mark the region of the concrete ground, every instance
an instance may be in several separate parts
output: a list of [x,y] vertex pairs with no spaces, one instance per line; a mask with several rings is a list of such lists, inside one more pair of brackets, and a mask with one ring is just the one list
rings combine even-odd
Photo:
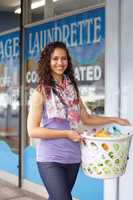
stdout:
[[47,200],[42,197],[36,195],[32,193],[26,191],[15,186],[0,179],[0,200]]

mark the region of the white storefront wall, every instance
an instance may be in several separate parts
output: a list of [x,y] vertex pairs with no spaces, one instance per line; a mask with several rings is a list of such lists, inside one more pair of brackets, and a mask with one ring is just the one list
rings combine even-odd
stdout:
[[[115,0],[113,1],[107,0],[106,5],[106,39],[105,68],[106,72],[105,76],[106,92],[106,96],[105,111],[107,115],[113,115],[122,117],[128,119],[133,125],[133,108],[132,104],[133,92],[132,94],[133,86],[132,82],[133,70],[133,58],[132,54],[133,50],[133,41],[132,43],[133,37],[133,14],[132,10],[133,6],[133,0]],[[129,157],[130,157],[125,175],[124,175],[118,179],[112,179],[104,181],[104,200],[122,200],[131,199],[132,193],[132,185],[133,175],[132,171],[133,159],[131,156],[133,151],[133,143],[131,143],[131,147]]]
[[[132,124],[133,124],[133,73],[133,9],[133,1],[131,0],[121,0],[122,17],[121,19],[122,23],[121,34],[121,70],[122,68],[121,77],[121,86],[122,90],[121,95],[121,112],[122,116],[129,119]],[[120,178],[119,199],[120,200],[132,200],[133,198],[132,196],[133,194],[132,186],[133,182],[133,140],[132,140],[130,152],[129,157],[129,161],[126,174],[122,177]]]

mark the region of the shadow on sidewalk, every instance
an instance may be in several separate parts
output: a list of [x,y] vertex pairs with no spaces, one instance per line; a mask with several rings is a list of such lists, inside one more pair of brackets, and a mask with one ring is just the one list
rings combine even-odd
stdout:
[[45,199],[44,198],[44,197],[39,196],[35,194],[29,192],[15,186],[7,182],[0,179],[0,200],[11,200],[9,199],[14,200],[47,200]]

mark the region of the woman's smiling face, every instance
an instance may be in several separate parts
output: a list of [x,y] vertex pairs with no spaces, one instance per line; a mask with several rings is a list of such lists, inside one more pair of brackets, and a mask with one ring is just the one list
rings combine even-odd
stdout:
[[65,50],[61,48],[55,48],[55,49],[51,55],[50,63],[51,69],[52,74],[54,78],[61,76],[65,73],[64,72],[68,66],[68,61],[67,54]]

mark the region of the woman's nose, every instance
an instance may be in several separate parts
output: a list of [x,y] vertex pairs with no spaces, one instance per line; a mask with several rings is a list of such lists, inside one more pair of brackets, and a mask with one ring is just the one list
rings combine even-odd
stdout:
[[62,59],[58,59],[58,64],[62,64],[63,63]]

